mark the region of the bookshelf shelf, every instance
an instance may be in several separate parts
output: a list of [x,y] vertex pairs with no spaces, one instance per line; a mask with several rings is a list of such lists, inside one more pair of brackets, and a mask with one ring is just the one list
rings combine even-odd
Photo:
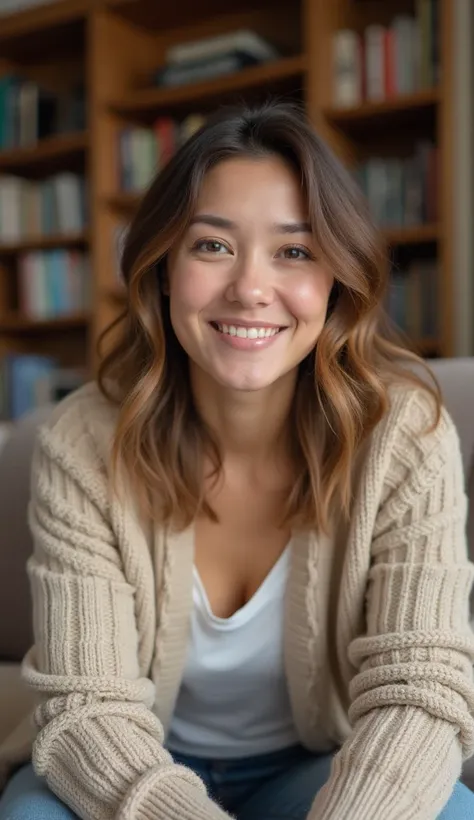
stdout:
[[422,339],[416,340],[413,344],[414,349],[420,354],[424,356],[435,356],[439,355],[442,348],[442,344],[440,340],[435,338],[426,338]]
[[388,243],[393,246],[414,245],[418,245],[436,242],[439,238],[439,227],[436,223],[423,225],[395,228],[388,228],[384,229],[384,235]]
[[34,250],[41,250],[69,248],[83,248],[87,246],[89,242],[89,235],[86,231],[82,233],[72,234],[41,236],[28,238],[17,243],[5,244],[0,243],[0,257],[11,256]]
[[13,13],[0,16],[0,52],[3,58],[25,63],[31,62],[40,53],[47,54],[52,45],[57,51],[58,45],[67,37],[67,43],[69,50],[78,41],[83,39],[83,30],[87,12],[92,6],[94,0],[57,0],[49,2]]
[[125,117],[153,114],[160,110],[172,113],[187,108],[195,102],[223,102],[237,91],[247,92],[253,89],[262,88],[274,91],[296,90],[295,83],[302,85],[306,68],[306,61],[303,55],[297,55],[245,69],[237,73],[208,81],[177,87],[164,88],[160,87],[137,90],[120,99],[111,102],[110,107],[113,112]]
[[106,198],[106,205],[113,210],[123,212],[130,216],[135,209],[136,209],[140,201],[140,194],[127,192],[119,192]]
[[15,148],[6,150],[0,152],[0,173],[9,173],[34,171],[45,165],[56,165],[83,157],[88,145],[88,136],[86,132],[74,133],[56,135],[43,140],[30,147]]
[[69,331],[75,329],[82,330],[87,328],[90,318],[89,314],[81,313],[62,316],[49,319],[36,319],[14,312],[0,314],[0,332],[11,334],[31,334]]
[[440,99],[439,89],[435,88],[418,92],[408,95],[402,95],[378,102],[364,102],[358,106],[347,108],[338,108],[330,107],[324,110],[324,114],[330,123],[339,127],[372,126],[376,124],[396,121],[398,127],[405,121],[432,115]]

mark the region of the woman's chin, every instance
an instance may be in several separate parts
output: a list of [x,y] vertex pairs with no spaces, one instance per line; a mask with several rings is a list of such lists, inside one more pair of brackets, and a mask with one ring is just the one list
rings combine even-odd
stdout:
[[230,391],[254,392],[264,390],[269,388],[284,375],[280,372],[276,373],[260,372],[240,370],[233,371],[228,368],[209,368],[207,371],[209,376],[221,387]]

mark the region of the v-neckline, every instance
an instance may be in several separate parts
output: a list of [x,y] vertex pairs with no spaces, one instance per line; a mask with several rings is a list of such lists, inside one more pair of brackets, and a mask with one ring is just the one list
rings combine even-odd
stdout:
[[265,591],[271,583],[275,576],[281,568],[282,564],[286,562],[289,568],[292,539],[290,538],[284,549],[251,597],[246,603],[227,618],[223,618],[215,615],[210,604],[206,589],[195,563],[193,566],[193,573],[194,581],[197,585],[201,600],[204,606],[207,616],[213,625],[221,629],[229,629],[238,627],[251,615],[255,614],[259,609],[261,605]]

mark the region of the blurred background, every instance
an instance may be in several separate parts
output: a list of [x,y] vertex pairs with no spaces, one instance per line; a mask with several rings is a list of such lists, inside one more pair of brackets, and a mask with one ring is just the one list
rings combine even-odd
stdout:
[[366,195],[375,218],[387,236],[392,269],[387,311],[426,357],[468,356],[474,354],[473,165],[473,0],[176,0],[168,4],[151,0],[0,0],[0,417],[2,430],[33,407],[59,399],[97,370],[97,336],[124,305],[119,266],[121,244],[139,196],[154,174],[217,106],[225,102],[264,99],[270,94],[302,101],[319,130],[355,176]]

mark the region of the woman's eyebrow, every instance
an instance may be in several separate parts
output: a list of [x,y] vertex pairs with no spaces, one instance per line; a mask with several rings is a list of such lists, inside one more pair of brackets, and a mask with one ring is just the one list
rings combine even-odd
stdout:
[[[189,225],[191,226],[198,223],[210,225],[214,227],[232,230],[237,228],[237,224],[231,220],[226,218],[211,214],[196,214],[190,221]],[[274,223],[272,229],[274,233],[292,234],[299,233],[312,233],[312,228],[309,222],[289,222],[287,223]]]
[[282,223],[274,224],[273,229],[276,233],[285,233],[289,234],[298,233],[312,233],[312,228],[309,222],[292,222],[290,223]]
[[237,224],[228,219],[214,215],[210,214],[196,214],[190,221],[189,226],[193,225],[197,223],[202,223],[210,225],[214,227],[230,229],[235,229]]

